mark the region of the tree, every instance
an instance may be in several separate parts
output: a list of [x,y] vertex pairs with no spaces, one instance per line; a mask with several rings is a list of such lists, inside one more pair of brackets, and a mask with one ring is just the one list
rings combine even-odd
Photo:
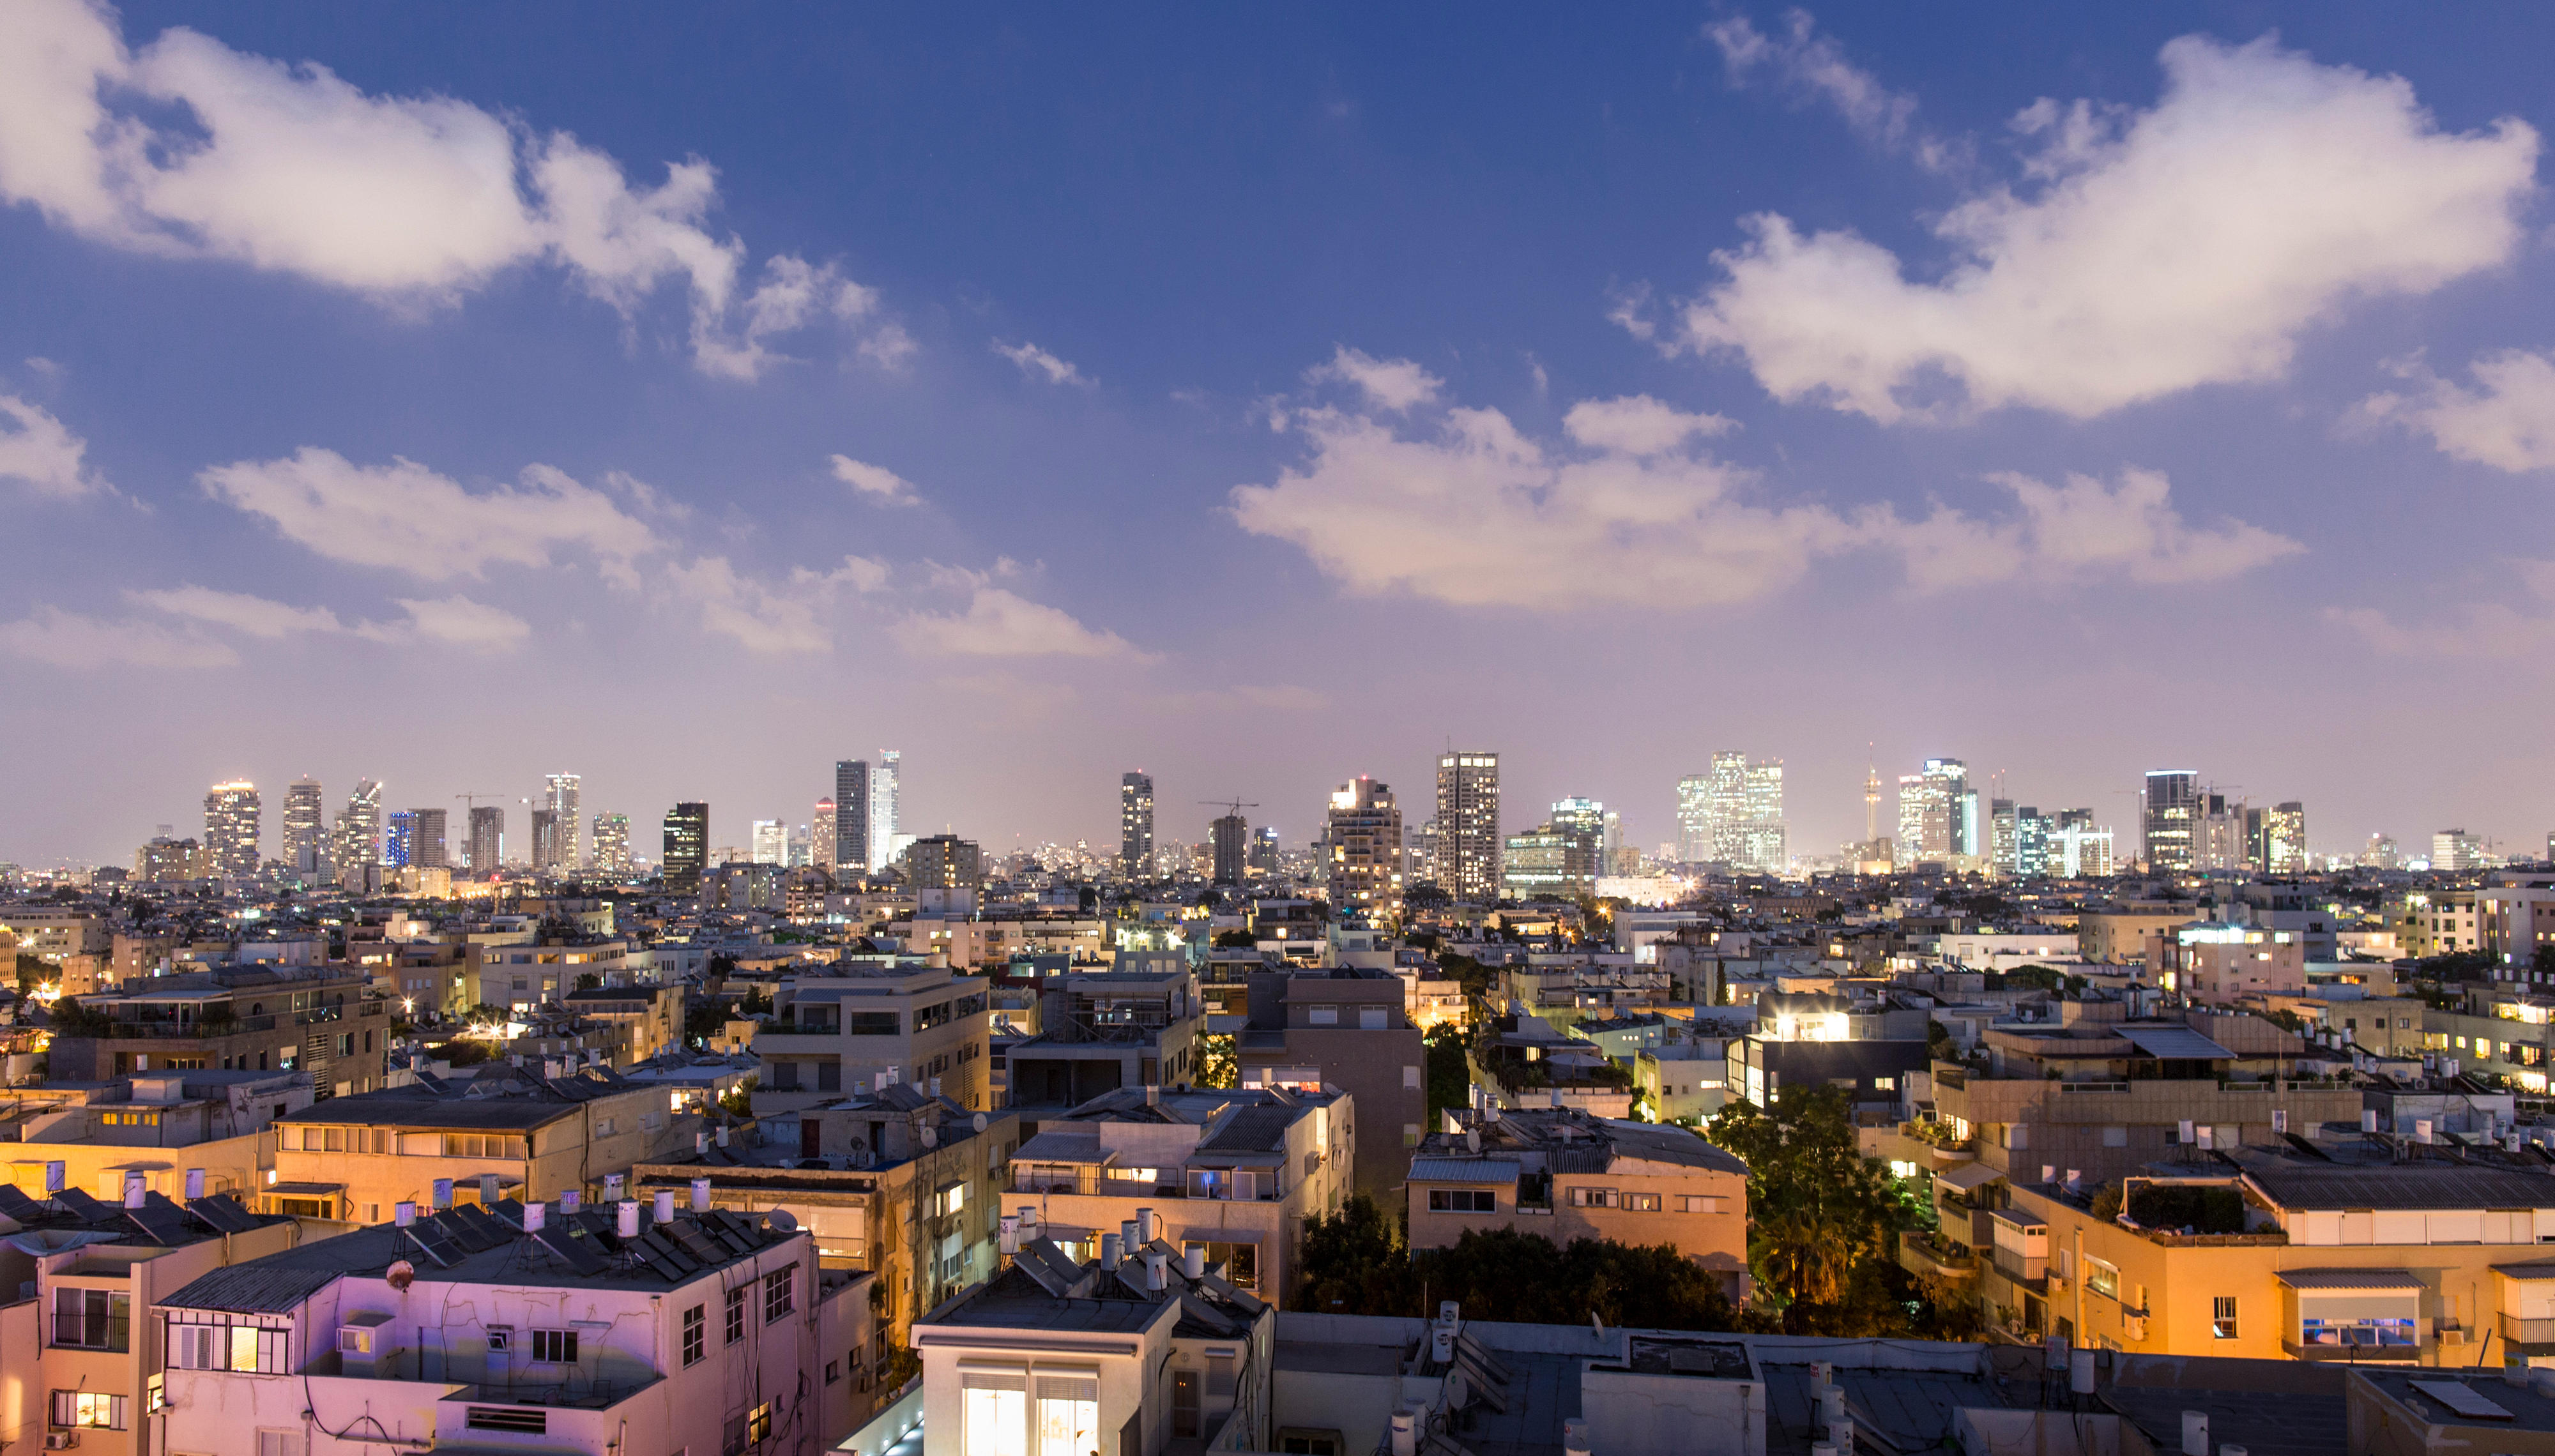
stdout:
[[1217,932],[1210,943],[1212,948],[1247,949],[1256,948],[1258,942],[1254,932],[1247,929],[1234,929]]
[[1426,1126],[1436,1126],[1442,1109],[1469,1107],[1472,1083],[1466,1055],[1466,1035],[1461,1028],[1452,1024],[1442,1024],[1428,1031],[1424,1038],[1425,1055]]
[[1582,1324],[1593,1314],[1610,1325],[1659,1329],[1728,1330],[1740,1328],[1746,1319],[1726,1298],[1715,1275],[1670,1246],[1635,1246],[1583,1238],[1563,1247],[1540,1235],[1506,1228],[1467,1231],[1449,1248],[1404,1252],[1390,1217],[1360,1194],[1335,1217],[1308,1222],[1300,1260],[1306,1277],[1295,1307],[1320,1312],[1414,1316],[1432,1314],[1438,1300],[1455,1299],[1472,1317],[1535,1323]]
[[575,990],[580,991],[599,989],[603,983],[599,973],[588,972],[577,975],[575,982]]
[[1889,1311],[1891,1274],[1903,1274],[1891,1257],[1896,1233],[1911,1222],[1909,1209],[1885,1165],[1861,1155],[1844,1089],[1795,1085],[1779,1088],[1769,1112],[1743,1101],[1730,1103],[1707,1124],[1703,1136],[1749,1164],[1750,1259],[1764,1298],[1780,1310],[1785,1334],[1880,1335],[1906,1323],[1905,1311]]
[[1238,1086],[1239,1074],[1236,1037],[1229,1033],[1206,1033],[1199,1036],[1197,1071],[1194,1086],[1218,1090]]
[[1299,1254],[1300,1282],[1295,1303],[1298,1309],[1335,1313],[1416,1313],[1417,1296],[1396,1220],[1365,1193],[1354,1194],[1335,1214],[1306,1222]]

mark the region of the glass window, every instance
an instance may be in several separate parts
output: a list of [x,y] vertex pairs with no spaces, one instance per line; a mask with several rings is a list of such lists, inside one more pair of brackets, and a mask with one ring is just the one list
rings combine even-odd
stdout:
[[725,1339],[728,1344],[735,1344],[744,1338],[747,1291],[745,1286],[741,1285],[726,1290],[725,1329]]
[[1085,1456],[1099,1449],[1097,1381],[1089,1377],[1039,1377],[1037,1383],[1036,1423],[1038,1443],[1036,1456]]
[[536,1363],[574,1364],[577,1358],[577,1334],[572,1331],[535,1329],[532,1333],[532,1358]]
[[125,1396],[92,1392],[63,1390],[52,1392],[51,1425],[60,1428],[99,1428],[121,1430],[126,1428]]
[[2234,1296],[2216,1296],[2213,1301],[2213,1337],[2221,1339],[2233,1339],[2238,1337],[2238,1298]]
[[58,1287],[55,1291],[55,1346],[116,1351],[128,1349],[130,1295],[107,1290]]
[[697,1363],[705,1357],[705,1305],[695,1304],[684,1311],[681,1322],[681,1364],[686,1367]]
[[1010,1388],[989,1388],[976,1383],[995,1378],[968,1376],[962,1403],[962,1436],[964,1456],[1028,1456],[1028,1397],[1022,1382],[1015,1378]]
[[795,1305],[793,1301],[795,1265],[768,1274],[764,1281],[766,1323],[772,1323],[791,1313]]
[[2119,1272],[2117,1267],[2105,1261],[2088,1257],[2086,1261],[2086,1285],[2089,1292],[2117,1298],[2119,1287]]

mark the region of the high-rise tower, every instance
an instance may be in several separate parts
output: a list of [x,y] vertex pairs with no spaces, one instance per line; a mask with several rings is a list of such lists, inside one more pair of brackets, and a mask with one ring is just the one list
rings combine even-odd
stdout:
[[811,864],[830,875],[836,872],[839,866],[838,821],[835,799],[826,797],[816,800],[811,817]]
[[259,794],[253,783],[243,780],[213,785],[204,799],[205,851],[211,874],[222,878],[247,879],[257,875],[262,833],[262,812]]
[[662,871],[668,891],[678,894],[692,894],[698,891],[708,843],[708,805],[701,801],[680,801],[667,815],[664,822]]
[[1363,776],[1342,785],[1331,797],[1327,820],[1325,871],[1334,913],[1356,908],[1379,916],[1397,916],[1401,910],[1403,882],[1403,843],[1401,814],[1388,786]]
[[871,766],[864,760],[837,761],[835,765],[833,801],[835,808],[834,860],[837,865],[865,870],[875,868],[881,863],[874,856]]
[[2196,771],[2149,771],[2143,778],[2141,809],[2142,851],[2151,873],[2187,873],[2195,865],[2195,832],[2201,809],[2201,794]]
[[321,873],[327,865],[326,818],[321,784],[306,776],[297,780],[289,787],[282,819],[284,860],[295,873],[310,877]]
[[546,805],[554,813],[557,838],[554,848],[555,862],[550,868],[557,870],[581,869],[586,863],[579,839],[581,821],[581,776],[573,774],[550,774],[546,778]]
[[333,867],[340,874],[357,867],[375,864],[381,861],[381,833],[383,828],[382,786],[372,779],[361,779],[335,819],[331,837],[330,856]]
[[1497,753],[1466,751],[1442,754],[1437,768],[1438,884],[1457,901],[1487,904],[1499,898],[1503,877],[1503,844],[1500,831],[1499,761]]
[[[895,858],[901,833],[901,750],[883,748],[873,781],[867,810],[867,820],[869,827],[867,869],[878,870],[886,868]],[[848,812],[848,806],[838,803],[838,816]]]
[[1151,874],[1154,849],[1154,784],[1148,774],[1138,771],[1123,774],[1121,784],[1121,844],[1119,863],[1122,873],[1137,879]]
[[505,812],[501,805],[471,805],[468,810],[468,867],[475,878],[492,879],[502,867]]

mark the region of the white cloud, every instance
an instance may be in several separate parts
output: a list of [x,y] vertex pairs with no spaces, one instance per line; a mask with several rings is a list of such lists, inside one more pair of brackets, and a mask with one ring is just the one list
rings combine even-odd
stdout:
[[1728,278],[1685,306],[1669,346],[1740,352],[1764,388],[1787,402],[1811,397],[1886,422],[2020,404],[2083,418],[2205,384],[2267,380],[2285,371],[2298,335],[2356,297],[2421,294],[2509,258],[2519,238],[2518,212],[2532,192],[2539,135],[2515,117],[2463,136],[2440,131],[2404,80],[2317,62],[2265,40],[2235,48],[2195,35],[2163,47],[2164,94],[2152,109],[2130,113],[2043,102],[2017,117],[2017,128],[2041,148],[2025,169],[2038,184],[2026,194],[2001,187],[1969,197],[1935,224],[1956,259],[1939,281],[1910,280],[1899,257],[1849,231],[1803,234],[1771,213],[1746,219],[1752,241],[1717,257]]
[[10,423],[0,428],[0,479],[15,480],[41,495],[63,500],[111,489],[85,463],[85,441],[44,409],[14,396],[0,395],[0,414]]
[[858,352],[884,370],[892,374],[903,372],[919,346],[905,328],[893,321],[878,326],[858,347]]
[[841,454],[829,456],[834,477],[876,503],[888,505],[913,505],[919,503],[919,497],[912,483],[884,467],[862,462]]
[[699,607],[704,628],[734,640],[751,652],[774,656],[822,653],[834,645],[828,615],[843,590],[866,594],[885,589],[889,575],[888,565],[871,558],[848,554],[835,570],[820,573],[800,566],[779,582],[765,582],[739,572],[726,556],[703,556],[686,565],[669,564],[663,576],[677,597]]
[[527,467],[519,485],[474,492],[424,466],[397,456],[389,466],[358,466],[331,450],[306,446],[291,457],[210,467],[198,475],[199,484],[213,498],[270,520],[283,535],[322,555],[353,564],[394,568],[430,581],[481,573],[489,563],[547,566],[559,548],[582,547],[597,556],[607,574],[626,581],[630,559],[658,547],[651,528],[620,509],[610,497],[543,464]]
[[324,607],[301,608],[249,594],[223,591],[189,584],[176,588],[128,592],[134,601],[177,616],[233,629],[257,638],[274,640],[300,633],[335,633],[346,630],[336,615]]
[[1071,363],[1036,345],[1026,340],[1017,345],[1007,344],[998,339],[992,342],[993,351],[1008,359],[1032,377],[1043,377],[1049,384],[1091,386],[1096,382],[1084,375]]
[[2416,362],[2403,370],[2415,388],[2409,393],[2381,393],[2363,401],[2358,409],[2366,419],[2394,421],[2429,435],[2440,450],[2452,457],[2513,472],[2555,468],[2555,361],[2543,353],[2507,349],[2478,357],[2470,367],[2477,385],[2472,390],[2434,376]]
[[369,629],[366,634],[392,640],[408,638],[489,652],[512,650],[530,638],[532,628],[524,619],[502,609],[458,595],[436,599],[397,599],[410,620],[397,627]]
[[1311,453],[1270,485],[1244,485],[1232,491],[1233,512],[1245,530],[1297,544],[1323,571],[1356,593],[1403,592],[1456,605],[1563,609],[1605,603],[1680,608],[1752,601],[1783,589],[1823,558],[1866,549],[1901,556],[1918,591],[2004,580],[2071,581],[2116,575],[2146,584],[2226,577],[2297,549],[2295,544],[2243,523],[2194,528],[2173,509],[2163,476],[2129,470],[2115,489],[2078,476],[2055,488],[2017,476],[1999,479],[2018,500],[2014,517],[1986,521],[1941,508],[1912,523],[1885,504],[1843,514],[1821,504],[1767,502],[1753,472],[1692,452],[1692,442],[1727,424],[1641,398],[1583,403],[1564,416],[1570,442],[1537,442],[1497,411],[1451,408],[1433,422],[1404,424],[1323,407],[1285,416]]
[[1444,382],[1414,362],[1405,359],[1380,360],[1348,346],[1337,346],[1333,359],[1305,371],[1307,383],[1337,382],[1354,386],[1365,398],[1371,408],[1401,414],[1415,407],[1436,402]]
[[210,668],[237,665],[238,654],[226,645],[190,632],[173,632],[154,623],[108,621],[39,605],[27,618],[0,624],[0,652],[65,667],[92,668],[115,666],[167,668]]
[[2405,627],[2379,608],[2328,608],[2327,619],[2357,632],[2372,650],[2391,656],[2477,660],[2538,659],[2555,646],[2555,561],[2523,560],[2508,563],[2524,593],[2533,600],[2534,610],[2525,610],[2503,603],[2471,603],[2458,610],[2447,622]]
[[794,258],[771,259],[765,283],[741,304],[736,295],[745,244],[713,234],[704,220],[716,203],[715,171],[697,158],[669,165],[662,184],[633,186],[617,161],[562,132],[543,134],[450,96],[373,96],[314,63],[293,64],[241,53],[190,29],[171,29],[137,51],[127,50],[112,10],[80,0],[14,0],[0,8],[0,198],[35,204],[54,224],[102,243],[165,256],[225,259],[312,280],[406,307],[449,301],[513,267],[546,262],[565,268],[585,291],[627,313],[665,282],[680,280],[690,293],[695,361],[708,373],[751,378],[768,360],[764,337],[800,326],[820,311],[865,313],[874,297]]
[[1121,658],[1143,660],[1147,657],[1114,633],[1092,629],[1062,610],[1023,598],[1010,590],[985,584],[974,585],[965,611],[950,614],[914,613],[899,623],[894,631],[911,651],[931,656]]
[[1915,126],[1916,98],[1887,88],[1876,76],[1850,62],[1835,38],[1818,35],[1812,16],[1796,8],[1785,13],[1783,30],[1769,38],[1742,15],[1707,26],[1705,34],[1721,50],[1732,85],[1744,85],[1765,71],[1793,92],[1831,104],[1859,137],[1890,153],[1909,155],[1930,171],[1948,171],[1968,160],[1966,145],[1937,138]]

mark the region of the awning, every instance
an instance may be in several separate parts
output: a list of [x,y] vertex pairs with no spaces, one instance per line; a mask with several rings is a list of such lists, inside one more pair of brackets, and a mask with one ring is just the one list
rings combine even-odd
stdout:
[[2494,1273],[2518,1281],[2555,1281],[2555,1263],[2534,1263],[2493,1267]]
[[1409,1182],[1494,1183],[1514,1184],[1520,1180],[1521,1165],[1517,1160],[1506,1159],[1438,1156],[1414,1158],[1408,1174]]
[[345,1184],[336,1182],[296,1182],[273,1183],[258,1191],[270,1194],[297,1196],[314,1196],[335,1194],[343,1191]]
[[1973,1160],[1933,1173],[1934,1180],[1964,1194],[2006,1177],[2005,1173],[1981,1161]]
[[1012,1155],[1016,1161],[1103,1164],[1112,1161],[1114,1154],[1103,1150],[1097,1136],[1051,1130],[1041,1132],[1022,1143]]
[[2146,1055],[2160,1059],[2234,1059],[2237,1053],[2196,1031],[2181,1027],[2150,1027],[2123,1026],[2116,1029],[2117,1034],[2129,1041]]
[[1178,1239],[1181,1243],[1209,1244],[1213,1243],[1258,1245],[1263,1242],[1264,1235],[1260,1230],[1248,1228],[1233,1228],[1210,1226],[1188,1226],[1178,1230]]
[[2422,1280],[2403,1269],[2317,1269],[2282,1271],[2276,1276],[2281,1282],[2297,1289],[2327,1291],[2417,1291],[2426,1287]]

